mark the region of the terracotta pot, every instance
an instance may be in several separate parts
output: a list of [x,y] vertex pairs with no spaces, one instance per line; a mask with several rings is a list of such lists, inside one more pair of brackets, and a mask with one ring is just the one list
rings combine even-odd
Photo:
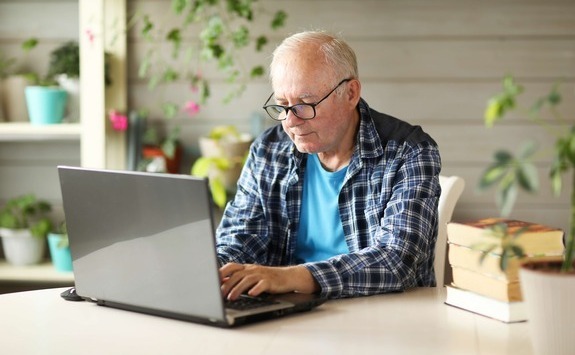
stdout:
[[152,159],[158,157],[164,159],[166,170],[169,173],[173,173],[175,174],[180,172],[180,168],[183,154],[183,149],[181,145],[182,144],[178,144],[173,158],[167,158],[160,146],[144,146],[142,149],[142,155],[144,159]]
[[526,302],[529,327],[531,334],[532,343],[535,354],[573,354],[573,321],[575,317],[575,304],[573,300],[575,296],[575,272],[565,273],[559,273],[561,262],[527,262],[520,268],[520,282],[525,303]]

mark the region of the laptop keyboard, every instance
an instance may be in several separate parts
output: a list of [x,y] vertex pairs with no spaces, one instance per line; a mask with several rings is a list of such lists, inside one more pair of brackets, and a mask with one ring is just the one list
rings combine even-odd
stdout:
[[254,297],[246,295],[242,295],[237,299],[232,301],[230,300],[225,300],[225,307],[230,308],[236,310],[248,310],[261,307],[268,306],[279,303],[278,301],[267,300],[263,298]]

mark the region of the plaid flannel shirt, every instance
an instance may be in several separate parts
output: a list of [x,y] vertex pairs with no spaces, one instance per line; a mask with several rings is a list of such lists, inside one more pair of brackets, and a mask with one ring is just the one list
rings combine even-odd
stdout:
[[[336,256],[324,261],[303,264],[320,284],[322,296],[332,298],[347,297],[399,291],[418,286],[435,286],[433,267],[434,250],[437,233],[437,209],[440,190],[438,176],[441,169],[441,160],[437,145],[421,128],[371,109],[362,99],[358,105],[361,118],[356,147],[350,162],[339,197],[339,210],[346,241],[351,253]],[[306,156],[298,151],[281,126],[277,125],[267,130],[255,140],[239,180],[236,196],[226,207],[223,218],[217,230],[217,250],[220,263],[234,262],[278,266],[294,265]]]

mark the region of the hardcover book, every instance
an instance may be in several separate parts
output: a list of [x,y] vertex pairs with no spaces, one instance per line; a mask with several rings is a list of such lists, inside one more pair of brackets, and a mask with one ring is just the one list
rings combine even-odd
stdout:
[[488,297],[466,290],[451,286],[446,286],[447,295],[445,304],[462,309],[507,323],[521,322],[527,320],[527,313],[525,305],[523,301],[511,302],[505,302]]
[[456,267],[452,268],[453,276],[453,280],[452,285],[461,289],[472,291],[476,293],[502,301],[506,302],[515,301],[522,301],[521,289],[520,286],[519,279],[508,281],[505,277],[499,278],[463,268]]
[[483,251],[455,244],[449,244],[448,253],[448,261],[451,266],[475,271],[486,275],[490,275],[496,278],[504,278],[510,281],[518,280],[519,276],[519,268],[521,264],[527,261],[534,261],[538,260],[545,261],[562,261],[562,253],[558,255],[545,255],[529,256],[520,259],[516,257],[509,258],[506,270],[502,271],[500,266],[501,262],[501,255],[494,253],[489,253],[484,256]]
[[[485,250],[486,246],[496,243],[501,243],[501,239],[494,237],[490,229],[498,224],[506,224],[510,235],[523,228],[525,230],[515,239],[515,243],[521,246],[525,254],[530,255],[562,255],[564,248],[563,238],[564,232],[560,229],[547,226],[541,224],[509,219],[499,218],[488,218],[464,223],[452,222],[448,223],[447,228],[447,234],[449,243],[479,249]],[[491,251],[497,254],[502,252],[500,247]]]

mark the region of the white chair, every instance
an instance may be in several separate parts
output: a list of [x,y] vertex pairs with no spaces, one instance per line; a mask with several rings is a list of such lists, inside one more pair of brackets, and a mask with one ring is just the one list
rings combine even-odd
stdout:
[[454,176],[441,176],[440,174],[439,179],[440,185],[442,190],[438,205],[438,234],[435,249],[435,258],[434,262],[435,274],[438,288],[444,286],[445,280],[445,271],[447,262],[446,258],[447,246],[447,223],[451,221],[452,216],[455,206],[465,187],[465,182],[462,177]]

